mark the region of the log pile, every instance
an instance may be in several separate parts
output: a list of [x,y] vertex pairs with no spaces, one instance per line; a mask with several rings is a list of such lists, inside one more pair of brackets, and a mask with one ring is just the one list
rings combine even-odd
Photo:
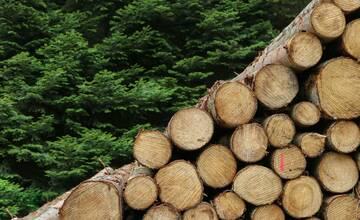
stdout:
[[179,110],[171,118],[165,131],[140,131],[134,141],[134,152],[135,164],[127,178],[117,174],[105,175],[82,183],[67,197],[60,211],[60,219],[140,219],[151,220],[210,219],[231,219],[274,220],[291,219],[360,220],[360,184],[359,180],[360,160],[360,131],[359,127],[360,103],[360,0],[314,0],[265,50],[244,72],[232,80],[217,82],[199,102],[196,107]]

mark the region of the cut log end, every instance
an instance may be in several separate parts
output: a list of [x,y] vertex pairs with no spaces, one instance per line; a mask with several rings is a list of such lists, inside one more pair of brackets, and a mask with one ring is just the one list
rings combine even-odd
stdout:
[[271,64],[262,68],[257,74],[255,78],[255,94],[258,99],[262,104],[271,109],[278,109],[287,106],[295,97],[299,90],[298,80],[294,72],[289,68],[282,65],[275,64]]
[[175,145],[180,148],[184,150],[196,150],[201,148],[207,144],[210,140],[213,134],[214,130],[214,124],[212,119],[210,115],[206,111],[196,108],[190,108],[181,110],[174,114],[168,125],[168,133]]
[[172,147],[171,142],[165,135],[158,131],[141,131],[137,136],[134,142],[133,153],[134,157],[137,161],[143,165],[153,169],[157,169],[162,167],[168,163],[171,157],[172,153]]
[[138,176],[129,180],[124,190],[124,199],[127,204],[132,208],[136,210],[142,210],[146,209],[152,205],[156,200],[158,195],[158,189],[156,184],[154,180],[149,176]]
[[314,178],[305,176],[298,177],[300,178],[288,181],[285,185],[282,200],[283,207],[287,213],[291,216],[295,218],[303,218],[312,216],[319,211],[322,203],[322,194],[320,186]]
[[253,210],[251,214],[251,220],[285,220],[285,215],[282,209],[278,206],[274,204],[270,204],[272,205],[266,205],[258,207]]
[[360,19],[357,19],[347,24],[345,31],[342,37],[342,45],[345,52],[347,54],[356,59],[356,60],[360,60]]
[[325,190],[335,193],[342,193],[346,192],[350,190],[354,187],[358,180],[359,176],[359,171],[355,162],[349,155],[347,155],[333,152],[329,152],[324,154],[316,168],[316,174],[319,181],[321,183]]
[[201,181],[194,166],[190,163],[183,160],[176,160],[167,165],[159,170],[155,176],[155,180],[158,185],[160,191],[159,196],[162,202],[171,204],[177,209],[182,211],[195,206],[202,201],[203,191],[203,186]]
[[320,121],[320,117],[321,115],[320,111],[316,105],[310,102],[308,102],[304,101],[304,102],[297,103],[293,108],[291,114],[291,116],[295,123],[300,126],[305,127],[312,126],[316,124]]
[[320,61],[323,52],[322,45],[318,37],[313,34],[306,32],[300,32],[295,34],[293,38],[289,41],[287,46],[289,58],[295,69],[304,70],[314,66]]
[[324,64],[316,77],[311,77],[310,79],[308,93],[309,97],[314,103],[319,104],[319,107],[326,116],[335,119],[352,119],[360,116],[360,93],[360,64],[350,58],[340,57],[331,60]]
[[265,156],[267,151],[268,139],[262,125],[255,123],[250,124],[240,125],[234,132],[231,138],[230,144],[232,150],[237,158],[242,161],[247,162],[255,162],[261,160]]
[[238,172],[234,180],[233,187],[233,191],[238,194],[241,198],[254,205],[264,205],[273,203],[280,195],[282,191],[282,183],[280,178],[270,169],[263,166],[255,165],[249,165]]
[[285,114],[274,114],[267,118],[264,122],[264,127],[270,143],[273,146],[279,148],[284,147],[290,144],[294,137],[296,132],[294,123],[293,122],[289,116]]
[[221,188],[226,186],[230,184],[236,174],[237,168],[237,163],[235,158],[230,149],[224,146],[220,145],[212,145],[203,151],[200,155],[197,161],[197,169],[200,176],[204,183],[209,186],[215,188]]
[[360,9],[360,0],[333,0],[334,4],[337,6],[346,13],[350,13],[355,11],[359,9]]
[[296,136],[295,141],[296,145],[300,147],[301,150],[306,157],[313,158],[320,156],[324,151],[325,149],[326,136],[316,133],[304,133]]
[[351,121],[337,121],[330,126],[327,131],[327,141],[329,146],[333,149],[339,152],[345,153],[349,153],[355,151],[358,147],[360,144],[360,130],[356,123],[355,123]]
[[246,207],[245,203],[238,195],[231,191],[227,191],[220,194],[214,199],[213,203],[215,207],[217,213],[220,219],[237,219],[239,218],[245,213]]
[[208,204],[210,203],[203,202],[201,203],[195,207],[184,212],[183,216],[183,220],[218,220],[218,217],[215,210],[212,205]]
[[359,207],[360,201],[356,198],[352,196],[348,195],[339,195],[328,198],[325,202],[325,207],[323,213],[324,219],[327,220],[358,220],[360,215],[360,209]]
[[208,108],[219,125],[229,128],[234,128],[242,124],[248,123],[254,116],[256,112],[257,108],[257,100],[254,94],[248,87],[241,83],[237,82],[226,82],[218,88],[210,98],[208,104]]
[[289,147],[275,150],[272,155],[271,158],[271,164],[272,168],[281,178],[286,179],[293,179],[299,176],[305,171],[306,165],[306,161],[305,157],[299,148],[295,146],[291,146]]
[[313,11],[311,15],[311,24],[314,31],[319,37],[326,41],[333,40],[341,36],[345,29],[346,23],[345,15],[340,8],[333,4],[329,3],[323,3],[316,7]]
[[60,211],[60,218],[63,220],[77,220],[100,219],[112,219],[121,220],[123,215],[122,210],[121,197],[121,193],[118,188],[114,185],[105,181],[90,181],[81,184],[72,192],[68,198],[64,203]]
[[161,205],[154,206],[149,209],[145,214],[143,217],[143,220],[160,220],[158,219],[165,220],[180,220],[181,218],[181,217],[180,213],[177,212],[175,208],[170,205],[166,204],[159,204]]

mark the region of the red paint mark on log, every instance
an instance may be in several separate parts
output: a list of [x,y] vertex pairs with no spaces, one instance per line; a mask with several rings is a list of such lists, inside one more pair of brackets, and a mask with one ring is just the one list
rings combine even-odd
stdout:
[[283,172],[284,170],[284,159],[285,161],[284,155],[282,152],[280,155],[280,159],[279,168],[280,172]]

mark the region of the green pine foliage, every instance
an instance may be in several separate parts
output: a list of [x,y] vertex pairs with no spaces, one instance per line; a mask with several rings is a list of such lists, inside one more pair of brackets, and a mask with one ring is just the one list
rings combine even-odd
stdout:
[[[22,216],[100,170],[104,165],[118,167],[131,161],[132,141],[140,128],[163,128],[170,117],[176,110],[195,104],[197,100],[215,80],[231,78],[245,67],[293,17],[305,5],[306,1],[274,0],[123,0],[100,1],[96,0],[0,0],[0,192],[0,219],[8,219],[12,216]],[[280,19],[282,12],[287,16]]]

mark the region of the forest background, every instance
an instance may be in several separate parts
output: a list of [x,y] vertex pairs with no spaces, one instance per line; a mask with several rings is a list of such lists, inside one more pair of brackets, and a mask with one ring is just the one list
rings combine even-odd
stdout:
[[199,97],[205,94],[207,88],[219,79],[229,79],[242,71],[254,58],[305,6],[310,0],[78,0],[0,0],[0,220],[9,219],[13,216],[22,216],[35,209],[94,174],[106,165],[116,168],[132,160],[131,148],[134,137],[141,128],[163,129],[171,116],[178,109],[194,105]]

